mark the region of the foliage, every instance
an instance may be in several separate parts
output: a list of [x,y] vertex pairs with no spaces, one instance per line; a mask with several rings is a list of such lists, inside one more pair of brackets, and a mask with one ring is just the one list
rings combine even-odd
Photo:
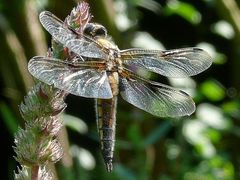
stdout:
[[[240,42],[240,30],[239,26],[240,18],[240,4],[234,0],[217,0],[193,1],[186,0],[150,1],[124,0],[106,1],[101,0],[97,1],[89,1],[94,21],[104,25],[120,49],[128,48],[133,46],[170,49],[191,46],[198,46],[209,52],[214,59],[214,63],[208,71],[190,79],[167,79],[141,71],[156,81],[167,82],[176,87],[185,90],[193,96],[197,106],[196,113],[190,117],[179,119],[159,119],[133,107],[120,99],[118,103],[115,163],[114,171],[110,174],[106,172],[100,154],[93,104],[92,100],[70,95],[67,99],[68,107],[65,113],[72,114],[63,120],[67,127],[67,134],[64,128],[59,138],[63,145],[65,153],[63,159],[56,165],[56,172],[59,179],[187,179],[239,179],[239,165],[240,157],[239,148],[240,94],[240,78],[239,74],[240,62],[239,46]],[[38,21],[38,14],[44,9],[51,11],[63,20],[77,3],[73,1],[42,1],[24,0],[12,1],[0,0],[0,47],[1,51],[0,62],[0,80],[1,84],[0,107],[2,147],[6,155],[1,157],[5,165],[3,179],[11,179],[16,166],[13,156],[13,133],[17,130],[16,126],[24,124],[18,110],[18,106],[33,84],[33,80],[27,70],[27,60],[36,55],[44,55],[50,42],[50,36],[44,32]],[[82,118],[77,120],[71,116]],[[22,169],[26,173],[29,169]],[[77,125],[81,131],[76,130]]]

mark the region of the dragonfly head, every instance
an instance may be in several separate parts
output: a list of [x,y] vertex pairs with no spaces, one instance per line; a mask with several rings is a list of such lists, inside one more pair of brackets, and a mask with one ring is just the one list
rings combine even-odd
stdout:
[[102,37],[106,37],[107,35],[107,31],[105,27],[100,24],[96,23],[88,23],[84,29],[84,34],[85,34],[93,38],[98,36]]

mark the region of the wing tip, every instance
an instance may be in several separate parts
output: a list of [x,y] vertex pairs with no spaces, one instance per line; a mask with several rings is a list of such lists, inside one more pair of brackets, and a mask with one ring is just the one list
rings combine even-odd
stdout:
[[186,111],[186,114],[181,116],[189,116],[195,112],[196,108],[195,103],[191,96],[187,93],[185,91],[179,90],[180,93],[184,95],[185,95],[188,100],[189,101],[186,101],[188,105],[188,109],[190,110]]
[[63,23],[62,20],[61,20],[52,13],[49,11],[42,11],[39,15],[39,20],[43,26],[47,31],[46,26],[48,23],[54,23],[52,22],[59,23]]
[[42,11],[39,15],[39,20],[44,27],[46,26],[44,26],[46,19],[45,20],[46,16],[48,17],[51,16],[52,13],[48,11]]
[[201,61],[201,70],[200,70],[196,73],[190,74],[190,76],[193,76],[201,73],[206,70],[212,65],[213,59],[206,50],[202,49],[198,47],[192,47],[192,49],[191,47],[192,51],[196,53],[196,58],[200,63]]
[[31,68],[31,67],[36,60],[37,59],[35,55],[34,57],[29,60],[28,65],[28,70],[31,74],[31,70],[30,72]]
[[49,11],[42,11],[39,15],[40,20],[43,16],[51,16],[53,14]]
[[209,58],[207,58],[209,62],[210,60],[212,63],[212,58],[207,51],[201,48],[197,47],[193,47],[192,50],[194,51],[198,51],[202,53],[207,57]]

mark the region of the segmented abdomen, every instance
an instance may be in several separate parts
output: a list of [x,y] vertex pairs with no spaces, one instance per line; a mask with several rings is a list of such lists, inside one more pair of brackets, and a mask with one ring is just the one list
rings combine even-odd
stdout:
[[100,145],[104,161],[106,165],[107,171],[112,171],[112,166],[113,155],[115,143],[115,136],[116,116],[116,110],[117,100],[117,96],[113,96],[113,98],[111,99],[97,99],[96,105],[97,115],[97,123],[100,140]]

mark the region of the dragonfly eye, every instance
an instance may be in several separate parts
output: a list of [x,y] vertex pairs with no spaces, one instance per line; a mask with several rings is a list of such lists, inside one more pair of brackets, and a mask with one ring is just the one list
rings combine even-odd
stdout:
[[107,31],[105,27],[99,24],[95,23],[88,23],[84,30],[84,34],[88,35],[92,37],[101,36],[106,37],[107,35]]

